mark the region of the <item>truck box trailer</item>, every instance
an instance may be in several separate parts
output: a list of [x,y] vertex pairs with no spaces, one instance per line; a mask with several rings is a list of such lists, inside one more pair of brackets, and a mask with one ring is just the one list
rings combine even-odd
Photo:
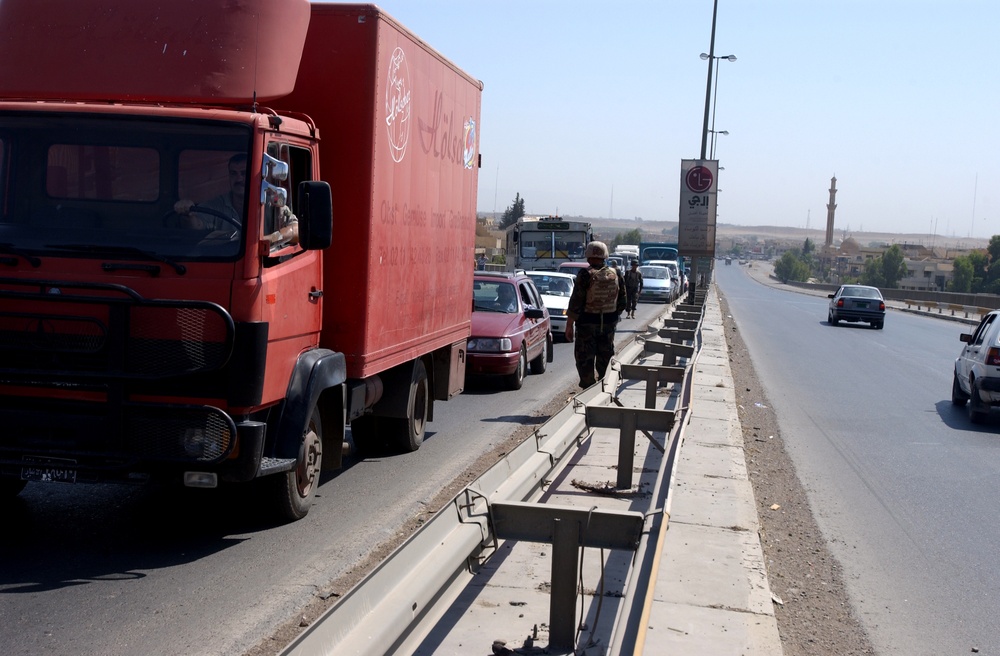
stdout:
[[17,494],[29,480],[143,480],[151,476],[176,477],[193,487],[264,478],[282,515],[292,520],[306,515],[321,470],[339,467],[348,428],[356,442],[390,442],[405,450],[418,449],[435,404],[463,391],[465,349],[471,323],[472,275],[463,275],[474,246],[481,85],[375,6],[311,4],[305,0],[204,0],[168,4],[115,0],[67,1],[41,21],[31,0],[6,0],[0,6],[0,27],[12,37],[0,43],[0,446],[0,493]]

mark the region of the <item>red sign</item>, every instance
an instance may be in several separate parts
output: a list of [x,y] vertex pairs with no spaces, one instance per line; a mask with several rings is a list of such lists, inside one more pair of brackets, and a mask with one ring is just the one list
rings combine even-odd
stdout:
[[714,177],[712,171],[708,168],[704,166],[695,166],[688,171],[685,180],[688,189],[696,193],[702,193],[709,190],[712,186]]

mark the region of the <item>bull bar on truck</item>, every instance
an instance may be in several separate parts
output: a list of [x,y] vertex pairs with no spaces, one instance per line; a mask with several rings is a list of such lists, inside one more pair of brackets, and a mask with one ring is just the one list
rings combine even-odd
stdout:
[[[226,411],[209,404],[192,403],[189,399],[226,389],[230,401],[246,402],[259,393],[259,385],[227,386],[238,330],[228,312],[216,304],[204,301],[147,299],[124,285],[0,278],[0,369],[0,421],[6,428],[0,436],[0,465],[4,475],[43,479],[56,473],[63,480],[129,479],[135,472],[190,465],[227,472],[233,479],[252,479],[259,466],[265,428],[258,422],[236,422]],[[238,431],[242,442],[240,458],[218,467],[233,454]],[[252,334],[246,341],[266,340],[266,328],[243,331]]]

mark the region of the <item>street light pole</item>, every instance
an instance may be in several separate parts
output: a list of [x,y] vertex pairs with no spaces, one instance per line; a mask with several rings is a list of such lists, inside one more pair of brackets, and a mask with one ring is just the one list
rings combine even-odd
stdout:
[[[737,59],[736,55],[716,56],[705,53],[701,53],[700,58],[704,60],[714,61],[715,73],[715,77],[714,90],[711,98],[711,128],[706,130],[709,133],[715,133],[715,122],[717,99],[718,78],[719,76],[718,62],[723,59],[734,63]],[[709,158],[714,160],[714,155],[710,154]],[[714,153],[714,142],[711,149]]]
[[718,0],[713,0],[713,12],[709,54],[709,62],[707,76],[705,108],[704,109],[703,134],[701,144],[701,158],[703,161],[706,157],[708,132],[709,128],[709,117],[712,93],[712,82],[715,34],[716,30],[716,21],[718,4]]
[[711,148],[709,158],[710,159],[715,160],[715,153],[717,138],[718,134],[727,135],[730,133],[728,131],[724,130],[717,131],[717,130],[712,129],[708,131],[712,134]]

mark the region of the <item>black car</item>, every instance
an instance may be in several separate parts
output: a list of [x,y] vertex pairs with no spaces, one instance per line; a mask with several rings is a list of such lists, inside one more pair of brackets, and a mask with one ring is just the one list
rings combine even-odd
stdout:
[[885,310],[885,303],[882,295],[878,288],[869,286],[849,284],[841,286],[836,293],[829,295],[828,324],[836,326],[840,321],[855,322],[868,322],[872,328],[882,329],[884,324]]

